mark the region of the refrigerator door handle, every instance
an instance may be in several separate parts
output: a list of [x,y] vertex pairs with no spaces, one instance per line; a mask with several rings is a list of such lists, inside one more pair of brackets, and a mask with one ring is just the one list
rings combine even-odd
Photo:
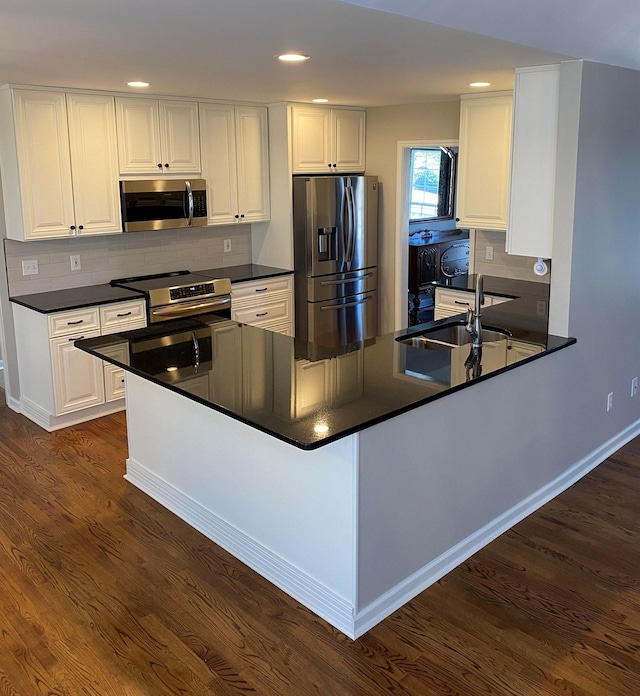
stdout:
[[337,285],[350,283],[366,278],[373,276],[373,272],[369,272],[364,274],[352,277],[346,279],[321,281],[320,284],[322,286]]
[[349,265],[349,269],[351,269],[355,252],[355,243],[356,239],[355,230],[355,203],[353,186],[351,184],[351,180],[348,180],[348,184],[345,189],[347,201],[347,214],[348,236],[349,249],[347,259]]
[[327,305],[320,306],[320,311],[335,311],[360,305],[365,303],[373,299],[373,296],[368,296],[356,301],[348,303]]

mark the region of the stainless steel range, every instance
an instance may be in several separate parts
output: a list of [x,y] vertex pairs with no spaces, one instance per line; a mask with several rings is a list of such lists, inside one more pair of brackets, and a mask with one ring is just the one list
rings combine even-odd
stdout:
[[168,273],[117,279],[111,280],[110,285],[125,288],[144,293],[147,301],[148,324],[207,313],[216,313],[231,318],[231,281],[227,278],[214,279],[184,270]]

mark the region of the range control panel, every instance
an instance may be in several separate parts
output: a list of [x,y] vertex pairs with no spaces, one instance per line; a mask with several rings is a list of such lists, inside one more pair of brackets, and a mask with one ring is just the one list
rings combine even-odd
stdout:
[[174,287],[170,289],[170,297],[171,301],[181,300],[213,294],[215,294],[215,282],[208,282],[205,283],[187,286]]

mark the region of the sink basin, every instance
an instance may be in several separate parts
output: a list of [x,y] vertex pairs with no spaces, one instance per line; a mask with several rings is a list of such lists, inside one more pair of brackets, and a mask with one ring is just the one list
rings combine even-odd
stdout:
[[[450,350],[455,347],[470,344],[471,340],[470,336],[466,330],[465,324],[456,322],[438,327],[408,338],[402,338],[396,339],[401,343],[414,347],[433,350]],[[511,336],[510,332],[506,330],[492,327],[483,328],[482,335],[483,344],[496,341],[504,340]]]

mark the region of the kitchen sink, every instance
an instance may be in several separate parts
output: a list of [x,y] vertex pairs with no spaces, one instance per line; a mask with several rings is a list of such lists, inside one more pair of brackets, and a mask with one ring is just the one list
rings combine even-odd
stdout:
[[[414,347],[432,350],[450,350],[455,347],[470,344],[471,338],[467,331],[464,323],[457,322],[437,327],[407,338],[397,338],[400,343]],[[510,332],[504,329],[488,327],[482,329],[482,339],[483,343],[505,340],[511,336]]]

